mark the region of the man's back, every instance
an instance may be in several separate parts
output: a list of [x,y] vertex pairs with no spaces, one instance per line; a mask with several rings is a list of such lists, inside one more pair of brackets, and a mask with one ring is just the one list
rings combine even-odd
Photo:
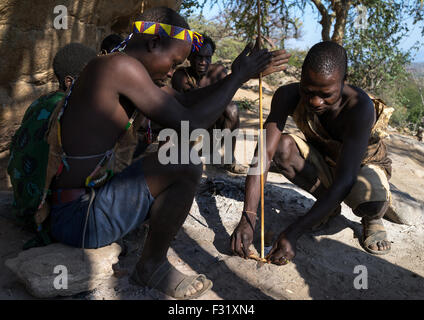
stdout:
[[[63,148],[67,155],[74,156],[82,156],[101,155],[113,148],[117,140],[124,132],[129,119],[136,109],[131,102],[120,95],[114,81],[119,75],[119,64],[135,59],[119,54],[98,57],[92,61],[81,74],[72,90],[68,103],[64,111],[61,128]],[[70,169],[68,173],[65,169],[55,183],[57,187],[80,187],[84,185],[86,178],[101,160],[101,156],[85,160],[68,160]]]

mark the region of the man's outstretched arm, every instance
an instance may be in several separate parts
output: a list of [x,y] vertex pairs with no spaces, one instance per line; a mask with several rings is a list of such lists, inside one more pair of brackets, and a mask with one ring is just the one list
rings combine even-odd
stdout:
[[[182,91],[177,88],[182,88],[184,82],[183,75],[181,73],[174,75],[176,77],[175,81],[173,78],[173,85],[176,84],[174,96],[181,104],[188,108],[192,108],[200,101],[206,98],[211,94],[217,91],[221,90],[223,84],[225,80],[227,74],[226,70],[223,66],[219,70],[218,68],[216,77],[218,81],[208,86],[191,90],[187,92],[181,93],[177,93],[177,91]],[[284,50],[279,50],[271,52],[271,60],[267,68],[262,72],[263,76],[278,72],[286,69],[288,60],[291,56]],[[257,75],[253,76],[256,77]]]
[[196,101],[196,106],[192,109],[186,108],[173,97],[157,87],[153,82],[145,67],[135,59],[127,56],[120,56],[120,63],[115,63],[111,72],[112,76],[116,79],[113,83],[114,88],[110,88],[110,90],[126,97],[131,100],[134,104],[145,116],[164,127],[180,130],[181,121],[189,121],[191,130],[198,128],[206,128],[216,121],[236,92],[244,82],[248,80],[258,72],[265,70],[269,66],[271,59],[271,54],[265,51],[258,51],[250,54],[251,49],[248,45],[233,63],[233,73],[222,80],[221,88],[200,100]]

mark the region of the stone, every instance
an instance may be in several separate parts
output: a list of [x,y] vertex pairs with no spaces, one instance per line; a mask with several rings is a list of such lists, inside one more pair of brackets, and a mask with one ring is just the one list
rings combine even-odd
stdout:
[[[98,50],[104,37],[112,33],[119,33],[126,36],[130,30],[132,18],[143,9],[147,9],[156,6],[167,6],[174,9],[179,9],[182,0],[99,0],[95,1],[83,0],[64,1],[60,0],[30,1],[2,0],[0,4],[0,64],[1,68],[0,77],[0,152],[5,149],[12,135],[19,125],[25,110],[33,100],[58,88],[58,84],[53,72],[52,62],[57,51],[63,46],[72,42],[77,42]],[[59,4],[67,8],[67,29],[55,29],[54,22],[62,11],[54,11]],[[5,114],[12,110],[12,117],[7,118]]]
[[[83,0],[76,0],[65,4],[60,0],[37,1],[39,2],[6,0],[0,2],[0,60],[2,67],[2,71],[0,75],[0,86],[12,92],[14,87],[8,87],[10,82],[21,81],[23,76],[32,77],[36,74],[48,72],[48,74],[32,81],[33,82],[45,83],[52,80],[52,61],[57,50],[66,44],[72,42],[80,42],[95,49],[99,48],[102,39],[109,33],[126,33],[130,31],[132,17],[142,10],[155,6],[167,6],[177,10],[181,4],[181,0],[101,0],[97,1]],[[55,29],[54,22],[62,11],[54,11],[60,5],[66,9],[67,25],[65,29]],[[112,28],[119,21],[122,29]],[[5,103],[6,99],[0,103]]]
[[43,247],[33,248],[19,253],[17,257],[6,260],[5,265],[18,277],[19,281],[23,283],[30,294],[38,298],[51,298],[59,296],[71,296],[79,293],[93,290],[106,281],[108,281],[114,273],[112,266],[118,262],[118,257],[121,251],[121,247],[115,243],[108,246],[96,249],[82,249],[72,247],[58,243]]
[[416,226],[424,222],[424,205],[421,201],[417,200],[407,193],[403,192],[398,189],[392,184],[390,184],[391,194],[392,198],[392,202],[385,214],[385,218],[387,218],[392,221],[399,224],[403,224],[412,226]]

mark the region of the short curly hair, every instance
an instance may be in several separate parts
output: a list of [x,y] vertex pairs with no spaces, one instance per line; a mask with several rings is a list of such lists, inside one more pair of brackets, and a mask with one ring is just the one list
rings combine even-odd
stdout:
[[106,53],[110,53],[112,49],[113,49],[117,46],[124,40],[120,35],[116,34],[111,34],[106,37],[103,40],[100,48],[101,52],[105,51]]
[[[216,49],[216,45],[212,38],[205,34],[202,34],[203,38],[203,42],[202,47],[206,46],[208,43],[211,47],[212,51],[212,55],[215,53]],[[199,51],[192,51],[189,56],[188,59],[191,60],[197,56],[198,52]]]
[[65,82],[65,77],[70,76],[76,78],[90,60],[96,57],[97,54],[95,50],[84,45],[79,43],[70,43],[59,49],[54,58],[53,62],[53,66],[54,72],[59,82],[60,89],[64,90],[66,89]]
[[317,73],[328,75],[336,71],[340,72],[340,74],[345,81],[347,74],[347,68],[348,62],[346,50],[343,47],[336,43],[331,41],[324,41],[314,45],[309,51],[306,56],[302,67],[302,74],[307,68]]
[[212,54],[214,54],[216,49],[216,45],[214,41],[213,41],[211,37],[210,37],[206,34],[202,34],[203,36],[203,46],[207,45],[205,44],[210,44],[212,49]]

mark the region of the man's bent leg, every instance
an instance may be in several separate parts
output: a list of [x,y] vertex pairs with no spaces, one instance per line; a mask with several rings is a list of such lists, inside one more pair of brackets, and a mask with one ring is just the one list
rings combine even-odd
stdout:
[[309,161],[305,160],[301,155],[294,139],[290,135],[282,134],[279,144],[273,159],[274,162],[279,171],[288,179],[295,184],[313,195],[317,198],[320,196],[325,189],[318,176],[318,171],[315,165]]
[[373,165],[364,165],[360,170],[358,174],[357,181],[344,201],[353,210],[354,214],[362,218],[363,230],[363,245],[365,250],[374,254],[385,254],[391,250],[391,243],[387,240],[387,236],[382,219],[389,206],[390,200],[390,187],[386,176],[384,170],[377,166]]
[[[184,222],[188,214],[192,204],[197,186],[202,172],[202,167],[190,164],[186,165],[164,165],[160,164],[157,158],[157,153],[143,159],[143,164],[146,181],[152,195],[155,199],[150,210],[149,230],[142,254],[136,266],[137,278],[147,285],[152,276],[158,268],[168,263],[166,256],[171,242],[174,238]],[[186,277],[175,269],[170,267],[162,272],[168,272],[157,284],[156,288],[168,294],[172,294],[172,290]],[[189,285],[186,293],[187,297],[202,289],[204,285],[201,281],[194,281],[191,287]]]
[[[278,147],[273,159],[274,163],[279,171],[289,180],[304,190],[312,194],[316,198],[318,198],[327,190],[319,178],[318,169],[313,163],[303,158],[293,137],[289,135],[283,134],[281,137]],[[341,210],[341,205],[337,209],[324,219],[316,224],[311,230],[316,230],[322,226],[333,216],[340,214]]]
[[[222,116],[218,119],[216,123],[216,127],[222,130],[228,129],[232,132],[240,127],[239,109],[236,103],[232,102],[226,107]],[[248,167],[236,163],[235,154],[237,136],[233,136],[231,142],[232,143],[231,148],[231,164],[225,164],[224,166],[228,171],[239,174],[246,174],[248,170]]]
[[389,206],[389,202],[379,201],[375,201],[373,202],[368,202],[360,204],[357,208],[353,210],[354,214],[362,218],[363,230],[363,243],[366,250],[371,253],[378,254],[384,254],[391,250],[391,243],[387,239],[387,235],[383,223],[382,219]]

